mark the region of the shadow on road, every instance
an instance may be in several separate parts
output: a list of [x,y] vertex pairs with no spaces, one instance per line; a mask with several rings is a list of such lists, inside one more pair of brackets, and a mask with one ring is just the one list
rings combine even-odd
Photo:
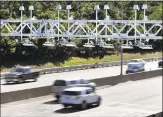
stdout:
[[16,85],[28,83],[32,83],[34,81],[25,81],[21,83],[10,82],[12,83],[4,83],[0,85]]
[[[85,110],[80,110],[80,108],[74,107],[70,107],[68,108],[62,108],[55,111],[53,112],[56,113],[63,113],[61,114],[73,113],[83,111]],[[91,106],[86,109],[86,110],[95,108],[97,106]]]
[[44,104],[61,104],[56,100],[51,100],[49,101],[42,103]]

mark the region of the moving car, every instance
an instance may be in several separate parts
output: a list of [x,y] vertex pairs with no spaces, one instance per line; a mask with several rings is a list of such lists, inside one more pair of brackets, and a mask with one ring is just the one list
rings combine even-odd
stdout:
[[138,65],[144,67],[146,62],[144,60],[140,59],[133,59],[128,62],[128,66],[133,65]]
[[68,79],[64,80],[60,79],[61,80],[55,80],[52,86],[51,96],[52,95],[53,96],[58,100],[60,97],[62,91],[67,88],[72,87],[78,86],[79,88],[80,86],[83,87],[81,86],[92,87],[95,91],[96,84],[87,80],[81,79],[75,79],[77,80],[72,79]]
[[33,79],[36,83],[38,76],[39,78],[39,72],[35,72],[31,71],[31,68],[29,67],[16,67],[18,68],[13,68],[7,75],[6,73],[4,80],[5,78],[6,83],[15,82],[16,83],[20,83],[25,81],[26,80]]
[[158,66],[161,67],[163,67],[163,60],[162,60],[158,62]]
[[140,59],[132,59],[134,60],[130,60],[127,66],[126,75],[128,73],[132,73],[142,71],[146,70],[145,69],[145,61]]
[[68,88],[64,90],[63,91],[63,92],[60,99],[60,102],[65,108],[69,106],[74,106],[81,107],[79,108],[83,110],[85,109],[90,105],[96,104],[96,106],[99,106],[101,103],[101,96],[100,96],[97,94],[96,93],[91,87],[70,87],[72,88]]

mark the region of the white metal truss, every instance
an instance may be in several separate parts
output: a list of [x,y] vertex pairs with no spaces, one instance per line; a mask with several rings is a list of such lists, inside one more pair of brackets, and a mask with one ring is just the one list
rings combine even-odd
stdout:
[[[1,32],[1,36],[21,36],[21,31],[23,37],[29,37],[50,38],[64,37],[77,38],[90,38],[95,39],[96,37],[99,38],[120,39],[122,38],[127,40],[142,39],[162,39],[161,31],[163,29],[161,20],[136,20],[136,28],[135,25],[135,20],[97,20],[97,28],[96,25],[96,20],[59,20],[59,27],[58,24],[58,20],[53,20],[49,19],[51,20],[23,20],[22,23],[22,30],[21,27],[21,20],[1,20],[1,24],[0,28]],[[65,30],[68,29],[66,24],[69,22],[70,26],[69,30]],[[96,27],[97,29],[97,34],[96,31]],[[145,23],[145,27],[144,29],[144,25]],[[59,33],[58,35],[58,31],[59,29]],[[136,30],[136,34],[135,36],[135,32]]]

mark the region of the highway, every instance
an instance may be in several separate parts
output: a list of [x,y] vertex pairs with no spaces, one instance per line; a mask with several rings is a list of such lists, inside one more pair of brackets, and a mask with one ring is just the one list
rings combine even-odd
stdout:
[[[7,92],[20,90],[33,88],[46,86],[51,85],[54,81],[56,79],[63,79],[72,78],[77,79],[81,78],[90,80],[91,79],[101,78],[102,77],[115,76],[120,74],[120,66],[112,66],[114,67],[109,67],[99,68],[83,70],[75,71],[68,72],[56,73],[41,75],[39,78],[37,82],[28,82],[20,84],[6,84],[3,79],[1,82],[1,92]],[[158,61],[153,61],[155,62],[147,62],[145,66],[145,70],[147,71],[152,70],[159,69],[158,66]],[[123,65],[123,73],[124,75],[127,67],[126,65]]]
[[[81,78],[90,80],[91,79],[101,78],[102,77],[115,76],[120,74],[120,66],[112,66],[114,67],[109,67],[99,68],[83,70],[75,71],[68,72],[56,73],[41,75],[38,80],[37,82],[31,82],[31,81],[20,84],[6,84],[3,79],[1,82],[1,92],[7,92],[20,90],[33,88],[46,86],[51,85],[52,85],[55,79],[63,79],[72,78],[77,79]],[[158,69],[158,61],[153,61],[155,62],[147,62],[145,66],[145,69],[146,71]],[[127,67],[126,65],[123,65],[123,73],[124,75]]]
[[5,104],[1,105],[1,116],[4,117],[58,117],[110,117],[143,117],[163,111],[162,110],[162,77],[160,76],[161,77],[157,77],[150,79],[136,81],[132,81],[105,88],[97,91],[97,93],[101,95],[103,99],[102,102],[101,106],[97,107],[92,107],[88,109],[83,111],[73,108],[68,108],[66,109],[61,105],[54,100],[52,96],[48,96],[40,97],[32,99]]

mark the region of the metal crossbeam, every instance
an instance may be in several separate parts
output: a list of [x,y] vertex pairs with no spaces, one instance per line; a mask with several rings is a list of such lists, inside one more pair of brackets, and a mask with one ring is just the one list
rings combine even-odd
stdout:
[[[52,38],[61,37],[82,38],[96,38],[96,36],[99,38],[103,38],[118,39],[122,38],[127,40],[140,39],[162,39],[161,31],[163,29],[161,20],[136,20],[136,27],[135,24],[135,20],[59,20],[59,27],[58,24],[58,20],[54,20],[48,19],[50,20],[23,20],[22,23],[22,30],[21,27],[21,20],[1,20],[1,26],[0,28],[1,32],[1,36],[21,36],[21,31],[23,37],[31,37],[47,38],[51,37]],[[65,24],[66,24],[69,23],[69,31],[68,29]],[[136,30],[136,38],[134,33]],[[146,25],[144,29],[144,24]],[[96,25],[96,21],[97,23],[97,28]],[[97,29],[97,34],[96,31],[96,27]],[[59,30],[59,35],[58,33]]]

